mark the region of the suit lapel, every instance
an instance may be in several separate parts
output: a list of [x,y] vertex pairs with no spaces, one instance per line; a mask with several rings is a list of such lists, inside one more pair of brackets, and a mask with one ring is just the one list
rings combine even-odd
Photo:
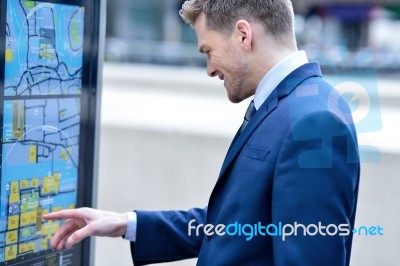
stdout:
[[271,112],[275,109],[278,103],[277,99],[276,90],[272,93],[274,97],[271,97],[272,95],[268,98],[268,104],[264,103],[261,108],[257,111],[252,119],[243,132],[239,134],[240,128],[232,143],[224,160],[219,177],[221,177],[226,170],[230,164],[253,133],[259,125],[268,115]]
[[253,133],[261,123],[278,105],[280,99],[285,97],[291,93],[295,88],[305,80],[311,77],[322,76],[319,65],[318,63],[309,63],[299,68],[294,71],[283,80],[271,94],[259,109],[241,134],[238,132],[233,140],[226,156],[220,172],[218,181],[219,181],[230,165]]

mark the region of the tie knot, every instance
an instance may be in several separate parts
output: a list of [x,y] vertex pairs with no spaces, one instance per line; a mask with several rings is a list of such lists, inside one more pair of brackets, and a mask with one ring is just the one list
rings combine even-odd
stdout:
[[246,112],[244,118],[247,122],[249,122],[256,112],[257,111],[254,105],[254,101],[252,100],[248,107]]

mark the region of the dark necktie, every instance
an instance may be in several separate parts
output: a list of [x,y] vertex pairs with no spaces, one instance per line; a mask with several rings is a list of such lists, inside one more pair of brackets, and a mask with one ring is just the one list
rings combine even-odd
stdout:
[[249,105],[244,117],[244,120],[240,129],[240,133],[242,133],[256,112],[257,111],[254,105],[254,102],[253,99]]

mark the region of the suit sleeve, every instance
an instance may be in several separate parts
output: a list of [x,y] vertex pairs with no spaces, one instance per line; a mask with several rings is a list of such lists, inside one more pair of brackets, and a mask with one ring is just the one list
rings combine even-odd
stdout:
[[[350,256],[349,252],[351,245],[357,195],[359,175],[359,164],[357,142],[354,127],[338,117],[328,112],[321,111],[309,114],[292,123],[289,134],[285,138],[278,157],[275,170],[272,197],[272,222],[292,225],[299,224],[307,226],[313,224],[322,226],[321,233],[312,236],[317,229],[312,226],[307,229],[311,235],[304,236],[304,228],[297,227],[297,236],[275,237],[273,239],[274,265],[303,265],[307,266],[328,265],[348,265]],[[341,232],[345,234],[345,230],[335,232],[340,224],[347,224],[348,234],[340,236]],[[331,235],[327,234],[325,227],[332,224],[336,227],[330,226],[328,230]],[[285,232],[289,232],[292,228],[287,227]]]
[[194,226],[201,223],[205,223],[207,208],[201,209],[194,208],[187,211],[136,211],[137,215],[137,229],[136,242],[131,242],[131,251],[135,265],[141,265],[179,260],[193,258],[198,256],[204,235],[201,229],[197,237],[195,232],[191,230],[191,234],[189,237],[188,228],[188,224],[191,220],[195,220]]

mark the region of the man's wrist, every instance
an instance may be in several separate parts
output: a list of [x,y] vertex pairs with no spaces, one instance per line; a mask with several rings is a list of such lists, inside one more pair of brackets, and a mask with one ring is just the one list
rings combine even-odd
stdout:
[[126,213],[121,213],[120,215],[119,213],[119,218],[117,222],[117,226],[118,230],[117,229],[118,235],[118,236],[122,236],[124,237],[126,233],[128,224],[128,217]]

